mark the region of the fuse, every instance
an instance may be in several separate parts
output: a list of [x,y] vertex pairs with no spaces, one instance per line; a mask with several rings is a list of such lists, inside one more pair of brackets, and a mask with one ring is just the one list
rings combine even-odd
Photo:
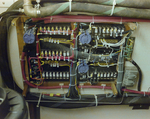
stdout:
[[98,30],[96,26],[95,28],[95,34],[99,33],[98,32]]
[[101,35],[101,27],[99,27],[99,35]]
[[51,39],[51,43],[53,43],[53,39]]
[[51,56],[51,51],[49,51],[49,56]]
[[110,31],[110,36],[112,36],[113,32],[113,28],[111,28]]
[[67,55],[69,58],[69,51],[67,51]]
[[110,73],[108,71],[107,77],[110,77]]
[[111,74],[111,77],[113,77],[113,71]]
[[60,26],[58,34],[60,34],[62,30],[62,26],[61,28]]
[[65,80],[66,76],[66,73],[64,71],[63,73],[63,77]]
[[40,31],[42,31],[42,27],[40,27]]
[[52,55],[55,56],[55,52],[53,51],[52,50]]
[[62,72],[60,72],[60,80],[62,77]]
[[49,75],[50,79],[52,79],[52,72],[50,72]]
[[54,27],[53,28],[52,26],[51,31],[54,31]]
[[54,43],[56,43],[56,40],[54,40]]
[[55,30],[58,31],[58,27],[56,26]]
[[104,73],[104,77],[106,78],[106,73]]
[[100,78],[100,73],[98,73],[97,76],[97,78]]
[[66,56],[66,52],[64,50],[63,55],[65,58]]
[[59,44],[59,40],[57,40],[57,44]]
[[49,30],[47,31],[50,31],[50,27],[46,28]]
[[67,79],[69,79],[69,72],[67,72]]
[[48,79],[48,72],[46,72],[46,79]]
[[56,51],[56,56],[58,56],[58,51]]
[[45,51],[45,57],[47,57],[47,51]]
[[44,56],[44,52],[42,50],[41,52],[41,56],[43,57]]
[[103,76],[103,71],[101,74],[101,79]]
[[57,80],[59,77],[59,73],[57,71],[56,76]]
[[62,56],[62,52],[61,50],[59,55]]
[[65,35],[66,27],[64,25],[63,30],[63,35]]
[[114,28],[114,33],[118,32],[117,31],[117,28],[115,26]]
[[44,31],[46,31],[46,27],[44,27]]
[[106,33],[109,33],[109,26],[106,31]]
[[45,78],[45,72],[43,72],[42,75],[43,78]]
[[55,72],[53,72],[53,79],[55,79]]
[[49,44],[51,42],[51,38],[49,38]]
[[59,63],[57,63],[57,69],[59,67]]
[[105,33],[105,29],[106,31],[105,26],[102,31],[102,33]]

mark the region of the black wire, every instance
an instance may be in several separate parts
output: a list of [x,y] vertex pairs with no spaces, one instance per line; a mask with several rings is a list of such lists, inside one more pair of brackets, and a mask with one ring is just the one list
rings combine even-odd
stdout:
[[139,74],[138,87],[138,91],[141,91],[141,87],[142,77],[142,72],[140,68],[134,60],[129,61],[138,69]]

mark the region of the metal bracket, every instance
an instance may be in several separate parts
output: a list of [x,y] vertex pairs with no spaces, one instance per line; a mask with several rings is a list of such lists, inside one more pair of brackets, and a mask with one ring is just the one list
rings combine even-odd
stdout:
[[142,105],[138,104],[138,105],[133,104],[135,105],[130,105],[128,106],[133,106],[132,110],[137,110],[142,109],[140,110],[144,109],[149,110],[149,105],[140,104]]

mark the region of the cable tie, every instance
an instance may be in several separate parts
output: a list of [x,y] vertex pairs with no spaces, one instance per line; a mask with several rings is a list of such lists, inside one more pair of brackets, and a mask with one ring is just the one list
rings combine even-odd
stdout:
[[98,106],[97,96],[95,95],[94,94],[95,98],[96,106]]
[[[50,24],[52,22],[53,18],[51,15],[50,20]],[[50,32],[51,34],[51,31]]]
[[122,84],[122,82],[117,82],[117,84]]
[[71,47],[72,50],[77,50],[77,48],[75,48]]
[[103,90],[105,90],[105,86],[103,84]]
[[126,93],[126,97],[128,97],[128,93]]
[[76,74],[70,74],[71,77],[78,75]]
[[144,93],[144,98],[145,96],[145,91]]
[[121,19],[120,24],[122,24],[122,16]]
[[69,0],[69,12],[71,12],[72,6],[72,0]]
[[124,64],[124,62],[118,62],[118,64]]
[[72,61],[72,63],[76,63],[78,61]]
[[113,4],[110,16],[112,16],[113,15],[116,3],[116,0],[114,0],[113,3]]
[[66,102],[66,94],[64,92],[64,99]]
[[81,100],[81,95],[79,95],[79,100]]
[[39,43],[39,41],[36,41],[36,43]]
[[37,106],[38,108],[41,100],[42,93],[41,92],[39,98]]
[[25,61],[25,59],[20,59],[20,61]]
[[93,23],[92,21],[93,25],[95,23],[94,16],[92,16]]
[[123,71],[118,71],[118,73],[123,73]]
[[72,86],[76,86],[76,83],[75,85],[69,84],[69,86],[74,87]]

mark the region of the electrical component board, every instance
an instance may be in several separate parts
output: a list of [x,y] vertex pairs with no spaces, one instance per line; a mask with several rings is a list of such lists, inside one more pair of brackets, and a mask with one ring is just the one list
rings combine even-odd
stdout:
[[[133,87],[137,79],[132,80],[130,75],[126,69],[124,78],[123,79],[124,67],[124,60],[131,60],[134,43],[135,38],[130,37],[132,31],[127,26],[123,24],[103,23],[86,23],[82,22],[76,23],[49,23],[45,24],[40,22],[34,23],[30,23],[31,20],[27,20],[25,24],[25,29],[24,40],[26,44],[25,48],[27,52],[28,64],[29,77],[29,81],[30,86],[44,88],[43,86],[50,86],[46,88],[57,88],[54,86],[63,86],[68,87],[67,97],[72,98],[78,98],[80,94],[79,87],[84,85],[85,86],[111,86],[114,95],[120,95],[121,88],[122,86],[129,87],[127,86]],[[137,73],[133,75],[137,78]]]

